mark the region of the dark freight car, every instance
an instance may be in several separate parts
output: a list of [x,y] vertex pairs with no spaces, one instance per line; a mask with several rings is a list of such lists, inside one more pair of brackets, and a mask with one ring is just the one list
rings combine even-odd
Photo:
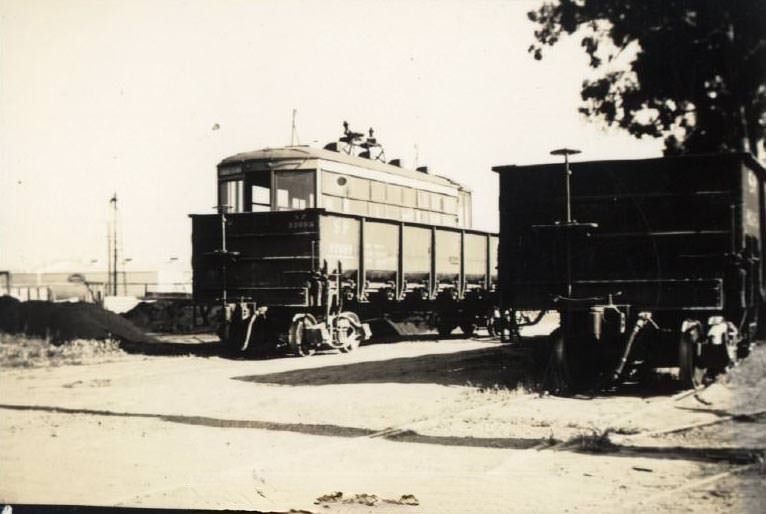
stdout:
[[561,327],[553,335],[553,350],[563,388],[577,387],[597,375],[615,380],[651,367],[680,366],[682,380],[696,386],[743,354],[756,333],[766,290],[766,262],[762,257],[766,226],[764,170],[749,154],[731,154],[632,160],[581,162],[572,164],[569,178],[565,165],[499,166],[500,206],[499,286],[502,305],[512,309],[555,309],[561,313]]
[[369,300],[381,294],[392,299],[405,297],[414,293],[423,298],[433,298],[443,291],[453,290],[460,296],[476,288],[488,290],[494,286],[497,236],[479,231],[413,224],[327,212],[319,208],[300,211],[231,215],[226,216],[226,251],[229,256],[227,265],[221,256],[222,220],[220,215],[193,215],[193,283],[195,300],[202,303],[215,301],[225,296],[230,299],[244,298],[263,304],[291,306],[309,306],[317,302],[307,284],[309,276],[327,266],[339,275],[345,298]]
[[[482,299],[494,289],[497,242],[496,235],[471,230],[422,225],[327,212],[319,209],[275,213],[252,213],[228,215],[193,215],[193,284],[195,301],[202,304],[224,302],[245,322],[254,321],[250,336],[245,335],[248,327],[230,327],[235,331],[227,336],[236,347],[251,343],[257,315],[274,328],[272,337],[290,333],[290,326],[305,318],[312,325],[320,325],[334,314],[348,312],[355,325],[350,350],[364,337],[358,314],[373,311],[380,313],[409,307],[434,311],[440,317],[436,327],[444,334],[458,326],[470,333],[475,315],[484,314],[485,300],[481,311],[465,307]],[[300,346],[294,341],[294,351],[306,353],[317,344]],[[346,349],[341,341],[336,347]],[[225,252],[221,250],[225,238]]]

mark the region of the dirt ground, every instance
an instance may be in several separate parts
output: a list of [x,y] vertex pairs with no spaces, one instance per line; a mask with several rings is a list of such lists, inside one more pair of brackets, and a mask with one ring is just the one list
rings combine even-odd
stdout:
[[0,375],[0,503],[85,505],[346,513],[642,512],[647,511],[711,513],[764,512],[766,469],[762,461],[766,444],[766,381],[756,378],[744,386],[721,383],[693,395],[666,379],[650,389],[625,388],[593,397],[558,398],[526,390],[530,338],[522,345],[506,345],[487,338],[405,341],[364,346],[352,354],[325,353],[308,358],[283,357],[258,360],[234,360],[211,355],[209,337],[162,338],[188,355],[155,355],[115,354],[112,360],[75,365],[4,369]]

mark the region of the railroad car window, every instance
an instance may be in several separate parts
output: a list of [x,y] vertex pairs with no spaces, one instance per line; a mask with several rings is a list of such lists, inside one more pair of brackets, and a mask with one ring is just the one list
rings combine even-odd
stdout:
[[219,187],[219,205],[226,207],[227,212],[243,212],[243,180],[223,181]]
[[219,188],[218,193],[218,203],[219,209],[224,206],[228,204],[227,193],[227,185],[224,181],[218,184]]
[[266,212],[270,210],[271,199],[270,190],[271,192],[270,183],[271,178],[269,172],[248,173],[246,185],[250,188],[250,212]]
[[415,210],[412,208],[407,207],[403,207],[401,210],[401,220],[404,221],[408,221],[410,222],[415,221]]
[[386,184],[380,182],[372,181],[371,184],[371,200],[375,202],[380,202],[382,203],[386,201]]
[[402,204],[407,207],[412,207],[412,208],[416,207],[416,190],[409,188],[403,188],[402,195]]
[[314,183],[315,175],[314,171],[277,171],[275,177],[275,181],[277,193],[277,205],[280,210],[292,210],[310,208],[315,207],[314,188]]
[[277,204],[279,208],[289,208],[289,195],[287,189],[278,189],[277,194]]
[[251,212],[266,212],[270,210],[270,188],[254,185],[251,188]]
[[234,200],[232,207],[232,212],[242,212],[243,204],[243,181],[238,180],[230,183],[233,185],[233,193],[229,195],[230,204],[233,197]]

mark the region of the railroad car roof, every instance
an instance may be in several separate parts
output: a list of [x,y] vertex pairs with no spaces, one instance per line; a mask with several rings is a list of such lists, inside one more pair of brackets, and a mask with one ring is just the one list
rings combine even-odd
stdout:
[[359,157],[329,150],[303,146],[288,146],[290,147],[269,148],[247,152],[239,153],[224,159],[220,162],[219,166],[257,160],[304,159],[318,159],[342,163],[380,171],[427,182],[456,187],[469,192],[467,187],[457,182],[442,176],[424,173],[392,165],[376,160]]
[[[760,174],[762,179],[766,181],[766,168],[756,160],[751,153],[721,153],[719,154],[703,154],[637,159],[580,161],[570,161],[570,165],[575,167],[602,166],[636,166],[656,164],[662,164],[666,165],[671,163],[683,166],[692,166],[702,161],[710,162],[715,160],[728,163],[743,162]],[[523,165],[500,165],[492,167],[493,171],[498,172],[509,171],[517,169],[531,170],[535,168],[541,169],[546,168],[562,168],[563,162],[541,164]]]

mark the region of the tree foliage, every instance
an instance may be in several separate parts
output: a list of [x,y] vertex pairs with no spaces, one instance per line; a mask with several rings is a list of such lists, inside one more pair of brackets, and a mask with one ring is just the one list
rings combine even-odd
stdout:
[[[766,132],[766,0],[556,0],[528,13],[530,20],[536,24],[535,42],[529,49],[536,59],[542,59],[544,47],[555,45],[563,36],[577,33],[590,60],[590,66],[599,72],[598,77],[583,81],[581,112],[622,128],[638,137],[645,135],[665,138],[666,154],[749,150],[755,153]],[[625,50],[635,57],[627,68],[616,66],[617,56]]]

